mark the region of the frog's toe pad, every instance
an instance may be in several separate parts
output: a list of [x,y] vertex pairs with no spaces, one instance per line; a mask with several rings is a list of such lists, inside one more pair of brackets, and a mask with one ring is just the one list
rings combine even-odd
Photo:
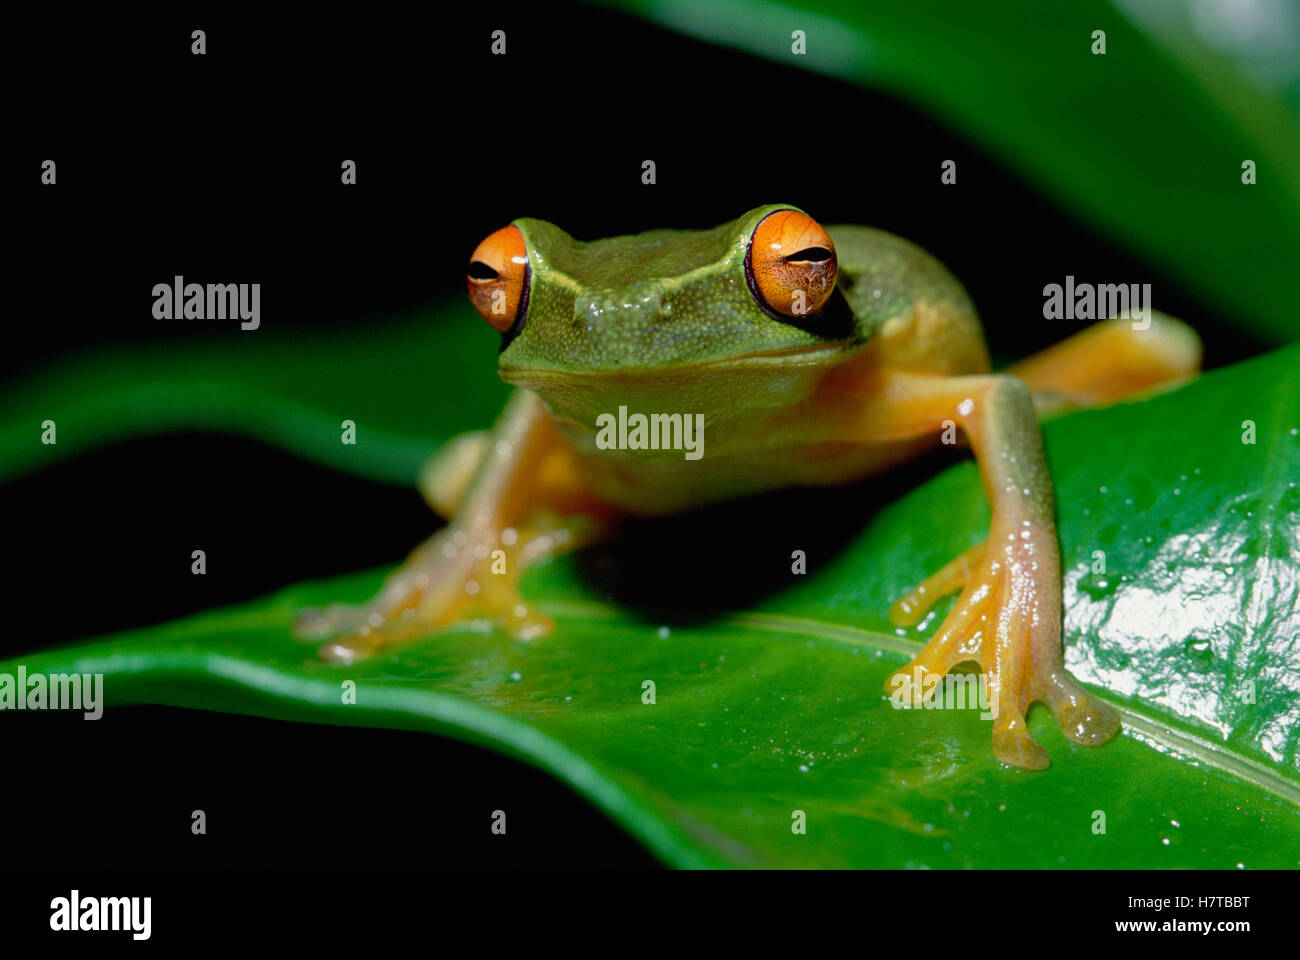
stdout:
[[1024,719],[1017,716],[1011,722],[995,724],[993,735],[994,756],[1002,763],[1023,769],[1042,770],[1049,768],[1050,759],[1047,753],[1028,733]]
[[341,633],[355,632],[367,622],[367,609],[361,606],[338,603],[322,608],[305,608],[298,613],[292,625],[292,632],[296,637],[306,640],[318,640]]
[[1070,740],[1083,745],[1098,745],[1110,739],[1120,728],[1120,719],[1115,710],[1099,700],[1081,691],[1065,702],[1052,705],[1062,731]]

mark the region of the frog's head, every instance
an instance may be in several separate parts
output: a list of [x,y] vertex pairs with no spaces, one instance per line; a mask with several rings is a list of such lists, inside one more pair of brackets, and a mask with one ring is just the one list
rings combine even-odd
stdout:
[[619,380],[755,362],[842,345],[854,334],[845,309],[830,309],[837,271],[836,251],[826,231],[808,215],[790,205],[766,205],[709,231],[659,230],[589,242],[578,241],[548,222],[524,218],[489,235],[472,254],[468,275],[469,298],[485,320],[504,335],[498,366],[504,380],[531,385],[613,376]]

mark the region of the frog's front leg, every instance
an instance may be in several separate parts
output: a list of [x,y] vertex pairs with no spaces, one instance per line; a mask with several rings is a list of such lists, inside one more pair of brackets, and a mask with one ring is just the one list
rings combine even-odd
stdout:
[[1046,701],[1068,737],[1082,744],[1098,744],[1111,737],[1120,726],[1116,712],[1083,689],[1065,670],[1062,657],[1061,571],[1054,516],[1054,498],[1030,391],[1020,380],[1009,376],[932,377],[907,374],[884,374],[863,425],[874,439],[898,439],[938,431],[945,420],[955,421],[967,436],[980,467],[993,518],[987,539],[926,581],[931,596],[913,604],[912,615],[933,598],[962,586],[956,605],[924,649],[900,673],[911,675],[914,667],[941,675],[960,662],[974,660],[985,674],[995,714],[993,734],[995,756],[1004,763],[1033,770],[1048,767],[1049,757],[1026,730],[1025,715],[1031,701]]
[[324,658],[349,663],[477,612],[486,615],[519,637],[529,638],[550,631],[551,620],[524,604],[516,589],[520,575],[532,562],[582,546],[603,534],[611,515],[578,481],[576,469],[541,402],[529,391],[517,390],[492,430],[459,437],[436,455],[420,476],[422,493],[434,508],[451,519],[448,525],[419,546],[368,603],[303,611],[295,628],[298,635],[315,639],[333,638],[320,649]]

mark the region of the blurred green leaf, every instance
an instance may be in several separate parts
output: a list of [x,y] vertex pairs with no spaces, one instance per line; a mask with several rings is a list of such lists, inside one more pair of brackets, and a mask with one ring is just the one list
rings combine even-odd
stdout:
[[[883,618],[889,601],[902,589],[984,535],[988,521],[977,470],[964,462],[878,511],[832,563],[754,608],[664,630],[606,598],[575,557],[536,568],[524,579],[525,596],[558,619],[553,635],[524,643],[473,621],[351,668],[323,663],[287,630],[296,610],[326,601],[363,599],[376,589],[383,571],[291,588],[263,601],[0,664],[0,673],[104,673],[108,703],[161,703],[319,722],[430,730],[502,749],[554,773],[607,812],[668,863],[681,866],[1088,867],[1300,867],[1300,644],[1300,386],[1294,378],[1300,346],[1217,372],[1163,396],[1061,418],[1044,429],[1058,493],[1066,587],[1068,665],[1124,712],[1126,734],[1097,749],[1072,745],[1041,706],[1031,713],[1030,728],[1054,760],[1046,773],[1004,769],[992,759],[989,726],[970,711],[894,711],[882,691],[886,675],[919,647],[923,629],[899,634]],[[650,678],[659,687],[655,706],[641,704],[641,683]],[[340,703],[344,679],[357,681],[357,704]],[[790,832],[796,809],[809,818],[806,836]],[[1242,421],[1254,420],[1258,443],[1242,444]],[[1107,576],[1090,572],[1098,549],[1106,552]],[[1106,834],[1091,831],[1097,809],[1106,813]],[[1253,703],[1241,695],[1247,680],[1255,685]]]
[[[0,483],[128,436],[187,430],[215,430],[254,437],[340,470],[385,482],[414,485],[419,467],[440,442],[457,432],[491,424],[509,391],[497,376],[494,344],[500,338],[477,319],[463,297],[439,305],[438,309],[404,320],[313,332],[309,338],[293,332],[268,331],[209,340],[124,345],[63,361],[7,385],[0,397]],[[339,443],[344,418],[357,422],[357,444]],[[41,444],[42,423],[49,418],[57,425],[57,444]]]
[[[1119,243],[1178,277],[1185,286],[1272,343],[1290,342],[1300,333],[1294,281],[1300,248],[1300,10],[1288,3],[1237,4],[1126,2],[1121,10],[1105,0],[1000,0],[994,3],[942,0],[891,3],[815,0],[795,6],[764,0],[605,0],[607,4],[688,35],[900,95],[992,152],[1082,220],[1104,230]],[[807,34],[807,54],[791,54],[791,32],[799,28]],[[1257,184],[1242,185],[1242,164],[1247,159],[1257,164]],[[1091,54],[1092,31],[1106,31],[1106,55]],[[870,120],[842,116],[836,121],[869,133]],[[862,149],[855,136],[846,133],[843,149]]]

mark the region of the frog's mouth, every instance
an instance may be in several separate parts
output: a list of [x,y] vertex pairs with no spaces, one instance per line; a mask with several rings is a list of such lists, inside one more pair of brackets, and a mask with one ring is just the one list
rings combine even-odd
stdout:
[[615,380],[657,380],[724,375],[731,371],[742,369],[753,372],[769,365],[777,371],[795,366],[827,366],[849,354],[859,342],[853,338],[834,341],[782,347],[721,358],[685,362],[670,366],[650,366],[642,367],[620,366],[605,369],[567,370],[541,367],[499,366],[499,375],[505,382],[524,387],[562,386],[567,383],[576,384]]

